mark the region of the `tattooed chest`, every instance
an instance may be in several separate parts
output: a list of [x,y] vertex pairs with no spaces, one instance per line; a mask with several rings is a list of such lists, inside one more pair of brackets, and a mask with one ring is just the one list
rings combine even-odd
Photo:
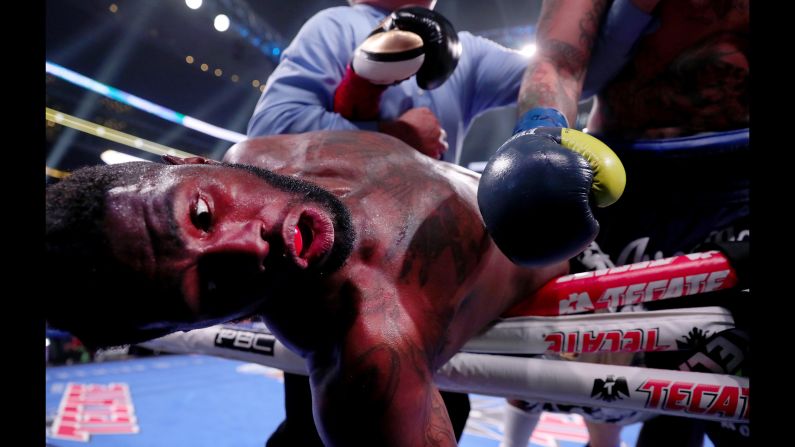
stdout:
[[684,51],[656,72],[649,73],[639,61],[628,67],[599,96],[600,103],[597,111],[601,116],[605,131],[611,131],[677,128],[694,132],[723,130],[747,126],[749,102],[749,70],[745,38],[728,32],[712,38]]
[[419,221],[406,243],[399,274],[399,282],[420,288],[438,304],[452,302],[454,296],[479,270],[483,256],[489,247],[489,238],[479,219],[468,204],[455,197],[451,197],[442,202]]
[[[466,283],[479,271],[484,253],[490,248],[490,241],[478,213],[475,195],[477,182],[474,178],[470,186],[466,180],[454,183],[426,172],[404,172],[369,179],[373,186],[364,197],[357,201],[357,206],[367,213],[367,234],[361,234],[360,246],[366,246],[363,254],[371,265],[382,264],[399,287],[410,288],[427,297],[433,297],[433,301],[443,307],[452,302]],[[372,242],[364,245],[365,239]]]

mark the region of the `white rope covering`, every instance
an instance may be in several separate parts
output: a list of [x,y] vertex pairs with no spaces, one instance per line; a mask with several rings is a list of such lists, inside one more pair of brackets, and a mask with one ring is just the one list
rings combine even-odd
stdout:
[[[442,389],[524,399],[534,401],[550,401],[566,404],[623,409],[733,422],[747,422],[749,388],[748,379],[735,376],[528,358],[462,352],[454,356],[435,376],[436,384]],[[466,345],[480,351],[489,347],[503,353],[510,349],[508,345],[528,343],[532,351],[547,350],[549,343],[541,346],[540,335],[553,330],[597,334],[607,331],[620,331],[622,327],[663,328],[666,321],[671,319],[671,329],[679,326],[680,334],[660,336],[660,343],[675,345],[671,340],[686,336],[691,329],[717,331],[733,327],[731,317],[722,308],[709,307],[667,311],[582,315],[573,317],[539,318],[512,318],[501,321]],[[256,363],[294,373],[308,374],[304,360],[289,350],[262,326],[256,327],[219,325],[207,328],[173,334],[141,344],[150,349],[178,353],[197,353]]]
[[694,329],[710,335],[734,327],[734,321],[729,311],[720,307],[701,307],[697,308],[653,311],[588,314],[554,317],[513,317],[500,320],[466,344],[461,350],[465,352],[497,354],[535,354],[569,352],[573,353],[661,351],[677,350],[676,340],[682,341]]

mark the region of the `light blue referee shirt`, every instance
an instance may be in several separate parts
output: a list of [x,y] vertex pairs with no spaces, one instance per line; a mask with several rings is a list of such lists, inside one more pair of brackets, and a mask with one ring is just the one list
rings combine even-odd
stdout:
[[[269,78],[248,127],[248,136],[305,132],[316,130],[377,130],[377,121],[352,122],[333,112],[333,97],[355,49],[390,11],[368,5],[358,4],[352,7],[334,7],[319,12],[306,22],[290,45],[283,52],[280,63]],[[459,32],[463,54],[452,76],[441,86],[427,92],[418,87],[413,77],[384,91],[381,103],[381,119],[388,120],[395,119],[410,108],[427,107],[436,115],[447,134],[449,149],[444,155],[444,160],[458,164],[465,134],[474,118],[486,110],[497,107],[515,105],[523,73],[529,60],[518,52],[467,32]]]

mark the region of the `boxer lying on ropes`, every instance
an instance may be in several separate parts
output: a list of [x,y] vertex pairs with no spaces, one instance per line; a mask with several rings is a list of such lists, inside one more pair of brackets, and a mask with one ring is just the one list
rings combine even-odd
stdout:
[[449,163],[430,159],[390,136],[366,132],[321,132],[267,137],[240,142],[226,153],[223,164],[197,157],[184,159],[166,156],[167,165],[143,162],[80,169],[47,190],[47,261],[50,272],[47,317],[51,325],[71,332],[92,346],[132,343],[259,313],[277,338],[308,361],[315,414],[322,438],[329,445],[408,446],[455,445],[453,431],[433,379],[434,372],[488,324],[550,280],[567,272],[567,260],[591,242],[599,227],[591,215],[590,203],[606,205],[618,199],[624,186],[623,167],[606,146],[592,144],[587,135],[557,130],[540,135],[519,134],[502,145],[483,177]]

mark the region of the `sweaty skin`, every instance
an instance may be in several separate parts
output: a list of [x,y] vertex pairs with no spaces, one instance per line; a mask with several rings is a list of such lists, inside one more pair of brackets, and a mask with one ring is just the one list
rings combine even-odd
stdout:
[[[749,76],[748,55],[749,9],[748,0],[662,0],[657,2],[635,1],[642,9],[648,6],[659,20],[658,29],[642,37],[633,57],[613,80],[597,95],[587,126],[590,132],[628,137],[663,138],[709,131],[731,130],[748,126],[748,82]],[[575,123],[577,102],[581,91],[593,45],[598,34],[599,21],[608,6],[605,0],[564,0],[544,2],[538,28],[539,53],[528,68],[520,91],[519,113],[537,106],[555,107],[565,114],[570,123]]]
[[224,161],[256,165],[316,183],[336,195],[350,208],[356,235],[355,247],[347,263],[339,270],[312,285],[298,285],[290,295],[267,301],[262,310],[269,328],[289,346],[306,357],[310,370],[315,414],[322,437],[332,445],[425,446],[453,446],[457,444],[442,400],[433,382],[434,371],[454,355],[464,343],[519,300],[527,297],[548,280],[566,272],[566,263],[539,269],[524,269],[513,264],[493,245],[480,219],[476,198],[478,175],[451,164],[431,160],[389,135],[363,132],[316,132],[307,134],[273,136],[241,142],[228,151]]

